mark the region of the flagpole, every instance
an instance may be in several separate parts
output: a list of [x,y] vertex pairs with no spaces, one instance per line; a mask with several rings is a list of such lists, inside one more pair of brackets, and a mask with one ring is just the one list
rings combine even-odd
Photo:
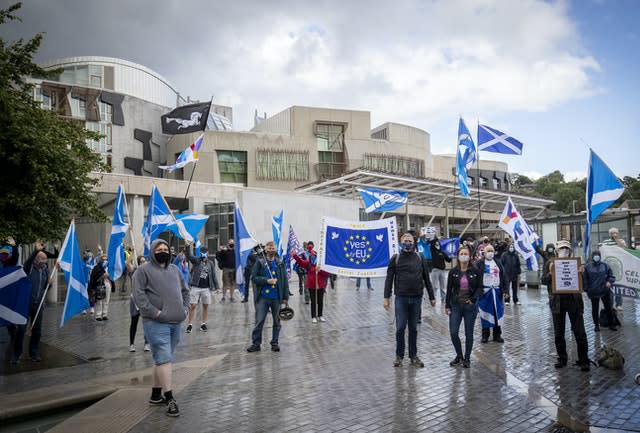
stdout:
[[[476,175],[478,205],[479,219],[480,236],[483,237],[482,220],[481,202],[480,197],[480,182],[481,176],[479,164],[479,153],[480,149],[479,150],[479,144],[476,150],[476,157],[477,177]],[[479,131],[479,118],[477,123]]]
[[[131,241],[133,253],[134,263],[134,268],[137,268],[137,255],[134,236],[133,229],[133,222],[130,216],[128,205],[126,197],[126,193],[124,191],[124,186],[123,188],[124,202],[125,210],[129,224],[129,232],[131,237]],[[125,265],[125,271],[126,269],[126,263]]]
[[[189,192],[191,183],[197,166],[198,160],[196,160],[193,167],[188,184],[185,195],[183,199],[183,209],[181,210],[188,210],[188,206],[186,206],[188,193]],[[203,146],[204,144],[204,136],[203,138]]]
[[32,319],[31,325],[29,330],[30,334],[36,322],[41,310],[48,291],[52,283],[54,278],[57,274],[57,266],[59,261],[57,258],[56,262],[47,282],[47,285],[44,292],[42,297],[35,315]]

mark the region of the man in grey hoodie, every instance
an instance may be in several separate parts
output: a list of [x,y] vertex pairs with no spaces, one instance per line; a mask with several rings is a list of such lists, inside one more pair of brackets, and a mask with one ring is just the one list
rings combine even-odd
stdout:
[[133,294],[135,303],[139,308],[143,323],[144,332],[149,342],[154,361],[152,394],[148,403],[155,405],[167,404],[167,416],[179,417],[179,410],[172,392],[172,372],[171,365],[175,349],[180,340],[181,324],[187,316],[189,308],[189,291],[178,267],[171,263],[171,256],[168,243],[161,239],[157,239],[151,245],[150,261],[140,266],[133,276]]

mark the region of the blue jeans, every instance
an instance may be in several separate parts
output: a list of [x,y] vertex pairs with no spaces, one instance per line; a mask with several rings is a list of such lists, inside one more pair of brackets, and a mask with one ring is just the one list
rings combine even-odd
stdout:
[[144,334],[150,345],[153,359],[155,365],[160,365],[172,362],[175,349],[180,340],[181,328],[181,323],[166,323],[149,320],[143,320],[143,326]]
[[271,345],[277,345],[278,343],[279,334],[281,327],[279,316],[280,306],[280,299],[266,299],[261,297],[256,304],[256,324],[252,333],[252,344],[259,346],[262,341],[262,333],[265,320],[268,312],[271,311],[273,322],[272,336]]
[[[369,289],[371,289],[371,282],[370,277],[366,277],[366,282],[368,290]],[[359,276],[356,280],[356,288],[358,288],[359,290],[361,283],[361,279]]]
[[[449,328],[452,342],[458,358],[469,360],[472,351],[474,332],[474,326],[478,311],[478,306],[475,304],[469,304],[451,303],[451,313],[449,317]],[[460,337],[459,336],[459,330],[461,323],[464,319],[465,341],[465,352],[463,357]]]
[[396,333],[396,356],[403,359],[405,351],[405,329],[408,324],[409,332],[408,344],[409,348],[409,358],[413,358],[417,356],[417,325],[421,310],[422,296],[395,296],[395,303]]

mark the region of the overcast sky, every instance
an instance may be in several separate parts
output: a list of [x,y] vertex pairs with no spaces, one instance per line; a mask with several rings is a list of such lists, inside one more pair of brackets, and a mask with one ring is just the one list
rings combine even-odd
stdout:
[[[205,100],[214,95],[214,103],[233,106],[235,130],[251,129],[254,109],[272,115],[292,105],[370,110],[373,128],[385,120],[412,125],[431,133],[432,153],[455,153],[459,115],[463,116],[474,136],[478,121],[511,134],[524,143],[523,156],[506,156],[483,152],[481,158],[508,161],[511,171],[536,176],[560,169],[569,178],[586,177],[589,145],[602,157],[619,177],[639,175],[640,145],[635,141],[640,131],[639,41],[640,2],[633,0],[536,1],[532,0],[466,0],[326,1],[286,0],[278,1],[136,0],[26,0],[20,13],[23,23],[2,26],[0,34],[10,40],[45,32],[45,39],[35,61],[87,55],[118,57],[145,65],[167,78],[183,95]],[[3,7],[13,3],[1,0]]]

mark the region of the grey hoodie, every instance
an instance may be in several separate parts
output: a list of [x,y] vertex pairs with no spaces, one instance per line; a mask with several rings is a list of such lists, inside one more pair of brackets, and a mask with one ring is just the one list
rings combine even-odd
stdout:
[[166,268],[155,259],[153,252],[161,242],[168,245],[163,239],[157,239],[151,244],[150,261],[140,266],[133,275],[133,292],[134,302],[138,306],[143,319],[152,320],[168,323],[178,323],[184,321],[187,316],[189,305],[189,291],[178,267],[170,263]]

